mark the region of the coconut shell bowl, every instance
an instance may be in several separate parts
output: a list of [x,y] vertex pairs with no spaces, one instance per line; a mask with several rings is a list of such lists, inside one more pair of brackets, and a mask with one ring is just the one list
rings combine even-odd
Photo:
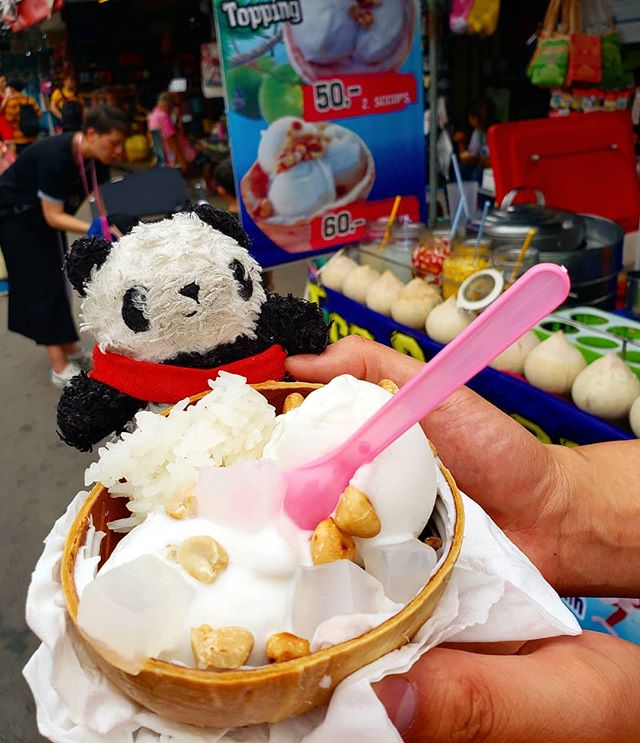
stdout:
[[[123,535],[110,531],[108,522],[129,515],[123,498],[111,498],[107,489],[99,483],[94,487],[72,525],[66,541],[61,570],[63,590],[72,630],[78,633],[99,668],[117,688],[139,704],[163,717],[183,723],[214,728],[237,727],[281,720],[327,704],[335,687],[349,675],[405,644],[431,616],[449,580],[461,547],[464,515],[461,496],[450,473],[440,465],[449,493],[440,493],[438,500],[445,496],[454,512],[449,536],[444,540],[438,568],[415,598],[390,619],[362,635],[310,655],[249,670],[215,671],[190,668],[151,658],[147,659],[139,673],[131,674],[114,665],[106,653],[81,632],[77,625],[78,599],[74,576],[79,549],[84,545],[90,524],[107,534],[100,546],[100,565],[106,561]],[[280,413],[286,397],[294,391],[305,396],[320,385],[269,382],[255,386]],[[203,395],[191,399],[195,404]]]

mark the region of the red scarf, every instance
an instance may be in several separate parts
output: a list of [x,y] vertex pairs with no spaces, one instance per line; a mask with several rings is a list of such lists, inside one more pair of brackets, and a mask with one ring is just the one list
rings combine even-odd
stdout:
[[215,379],[221,370],[246,377],[248,383],[253,384],[273,380],[278,381],[283,379],[285,374],[284,362],[287,355],[280,345],[273,345],[262,353],[210,369],[202,369],[154,363],[133,359],[109,352],[102,352],[96,345],[93,352],[93,370],[89,373],[90,377],[137,399],[159,403],[174,404],[183,399],[209,389],[208,381]]

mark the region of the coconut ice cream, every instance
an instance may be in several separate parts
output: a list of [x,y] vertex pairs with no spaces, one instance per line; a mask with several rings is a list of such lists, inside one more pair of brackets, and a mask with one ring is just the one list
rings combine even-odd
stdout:
[[415,13],[412,0],[325,0],[321,3],[314,0],[301,0],[302,22],[286,26],[285,35],[290,51],[289,58],[303,77],[308,78],[332,71],[336,73],[378,71],[395,68],[404,61],[409,50]]
[[[417,424],[392,444],[370,463],[360,468],[351,480],[351,484],[366,494],[376,510],[382,525],[381,530],[369,544],[401,542],[416,536],[422,531],[433,509],[436,495],[436,464],[427,439]],[[342,375],[310,395],[300,407],[277,419],[272,438],[265,448],[264,455],[275,460],[283,469],[301,465],[335,449],[353,433],[391,397],[391,393],[380,386],[362,382],[349,375]]]
[[[396,2],[389,0],[383,1],[369,9],[363,8],[360,14],[360,18],[366,18],[366,22],[361,23],[353,53],[354,58],[369,65],[380,62],[391,54],[401,41],[405,19]],[[367,11],[372,15],[364,16]]]
[[319,64],[327,64],[337,62],[347,57],[352,53],[357,41],[358,27],[349,11],[353,3],[349,0],[324,0],[321,4],[314,0],[301,0],[301,6],[303,22],[291,26],[292,34],[303,53],[307,59]]
[[[333,512],[311,532],[298,528],[283,510],[284,487],[281,469],[309,461],[335,448],[390,398],[391,390],[343,375],[301,401],[288,399],[261,458],[248,463],[254,487],[242,487],[244,472],[235,467],[204,467],[195,489],[166,504],[162,513],[152,512],[119,543],[96,577],[81,585],[76,574],[80,602],[78,624],[107,658],[132,674],[140,670],[147,656],[213,671],[261,665],[307,655],[335,635],[334,618],[353,614],[392,616],[425,585],[438,560],[434,549],[417,539],[431,516],[437,493],[437,464],[421,427],[414,426],[370,463],[358,469]],[[238,431],[239,439],[251,435],[252,431]],[[359,634],[354,622],[351,637]]]
[[327,141],[325,156],[333,172],[337,188],[348,189],[355,183],[363,177],[366,164],[361,139],[351,131],[343,127],[331,124],[324,131]]
[[266,177],[266,192],[262,194],[252,194],[255,204],[253,211],[257,218],[275,222],[287,222],[320,213],[337,204],[339,200],[354,190],[364,179],[368,161],[366,146],[359,136],[339,125],[311,124],[294,117],[285,117],[276,121],[262,133],[258,153],[257,164]]
[[301,213],[313,213],[322,209],[328,204],[335,200],[336,194],[335,181],[328,165],[320,159],[315,161],[303,161],[286,170],[280,172],[274,176],[268,191],[268,198],[276,214],[287,217],[291,217]]

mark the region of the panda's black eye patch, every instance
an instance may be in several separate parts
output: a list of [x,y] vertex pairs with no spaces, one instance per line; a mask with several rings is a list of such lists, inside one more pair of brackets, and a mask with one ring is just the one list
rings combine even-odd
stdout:
[[138,333],[147,331],[150,327],[150,323],[144,313],[147,297],[145,287],[136,286],[127,290],[123,296],[122,305],[122,316],[125,323],[133,332]]
[[248,301],[251,297],[253,293],[253,282],[244,265],[239,260],[235,259],[228,265],[231,271],[234,279],[238,284],[238,293],[241,299]]

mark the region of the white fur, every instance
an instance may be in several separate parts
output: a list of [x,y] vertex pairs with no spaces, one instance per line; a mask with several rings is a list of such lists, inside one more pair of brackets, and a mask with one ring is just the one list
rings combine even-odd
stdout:
[[[92,332],[100,348],[133,358],[153,362],[166,360],[181,352],[204,352],[226,342],[231,342],[244,333],[253,339],[260,309],[266,298],[260,279],[260,267],[234,239],[206,225],[194,214],[178,214],[171,218],[157,223],[139,225],[114,245],[106,261],[98,270],[93,269],[81,307],[82,329]],[[146,288],[146,316],[150,322],[149,331],[136,333],[129,329],[122,319],[122,299],[126,291],[133,286]],[[253,296],[248,301],[241,299],[229,265],[235,258],[244,265],[254,284]],[[179,294],[179,290],[193,281],[200,286],[199,303]],[[196,314],[191,317],[185,316],[195,310]]]

